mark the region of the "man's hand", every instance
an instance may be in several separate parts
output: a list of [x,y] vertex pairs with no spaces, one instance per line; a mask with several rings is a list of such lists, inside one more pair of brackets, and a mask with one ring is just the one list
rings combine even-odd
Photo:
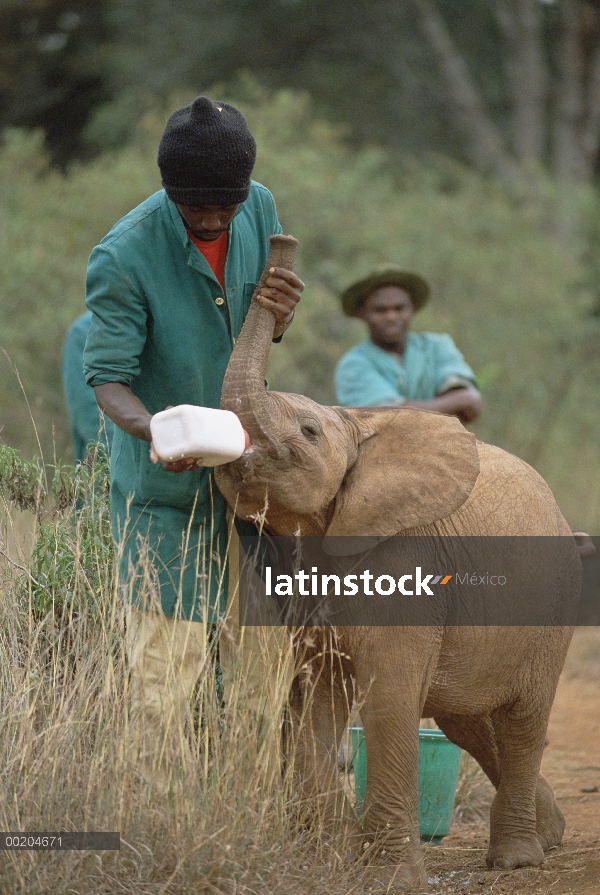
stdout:
[[196,470],[203,465],[203,458],[185,458],[172,462],[162,461],[157,454],[152,444],[150,445],[150,459],[154,464],[158,463],[167,471],[177,473]]
[[440,400],[445,400],[446,404],[446,409],[441,412],[445,413],[455,415],[464,423],[472,422],[478,417],[481,412],[482,406],[481,394],[474,388],[464,387],[466,388],[456,388],[449,391],[440,396]]
[[280,335],[287,326],[291,323],[296,305],[300,300],[304,284],[295,273],[281,268],[271,268],[269,277],[257,296],[257,300],[261,306],[273,312],[276,319],[275,336]]

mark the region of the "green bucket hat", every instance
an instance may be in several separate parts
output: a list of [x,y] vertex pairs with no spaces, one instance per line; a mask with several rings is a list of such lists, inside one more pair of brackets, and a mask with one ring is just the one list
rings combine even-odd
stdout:
[[390,285],[398,286],[406,290],[410,295],[415,311],[420,309],[429,301],[430,287],[426,280],[417,274],[406,271],[395,265],[383,265],[374,269],[371,274],[352,284],[342,293],[341,300],[343,311],[349,316],[357,316],[357,312],[370,293],[381,286]]

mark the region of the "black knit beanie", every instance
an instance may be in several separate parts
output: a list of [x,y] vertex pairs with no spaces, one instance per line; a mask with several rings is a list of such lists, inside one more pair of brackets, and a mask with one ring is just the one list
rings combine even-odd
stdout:
[[185,205],[214,205],[225,206],[242,202],[249,196],[251,175],[256,156],[256,144],[242,114],[230,105],[200,95],[190,104],[173,113],[168,120],[159,145],[158,164],[166,193],[173,202]]

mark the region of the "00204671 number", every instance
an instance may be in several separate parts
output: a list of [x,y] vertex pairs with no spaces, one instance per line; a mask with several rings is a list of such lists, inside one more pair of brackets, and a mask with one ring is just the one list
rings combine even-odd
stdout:
[[62,837],[51,834],[0,834],[1,839],[0,848],[11,849],[9,848],[30,849],[60,849],[62,846]]
[[0,851],[13,849],[42,850],[46,849],[53,850],[120,850],[120,832],[47,832],[43,832],[0,832]]

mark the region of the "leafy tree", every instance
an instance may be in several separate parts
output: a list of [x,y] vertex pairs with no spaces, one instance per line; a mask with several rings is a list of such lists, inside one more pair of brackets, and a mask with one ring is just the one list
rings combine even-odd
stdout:
[[105,3],[94,0],[4,0],[0,10],[0,126],[44,127],[54,163],[64,165],[71,157],[84,151],[81,133],[93,107],[109,98],[104,85],[106,73],[100,49],[106,35],[104,20]]
[[517,168],[550,165],[559,178],[571,182],[591,182],[597,169],[600,144],[600,9],[597,3],[586,0],[494,0],[487,4],[488,26],[496,32],[502,50],[505,90],[509,115],[505,133],[487,107],[485,94],[477,82],[476,69],[452,32],[452,15],[442,14],[440,6],[432,0],[412,0],[412,5],[428,44],[445,79],[447,95],[456,111],[457,123],[470,145],[470,154],[477,167],[493,170],[504,178],[514,176]]
[[[98,110],[86,133],[100,144],[122,134],[133,107],[144,108],[147,101],[181,88],[199,91],[219,81],[233,86],[240,72],[249,71],[270,88],[288,86],[307,90],[327,116],[347,124],[351,136],[360,142],[380,142],[412,152],[427,150],[447,151],[466,159],[461,147],[462,136],[455,133],[435,63],[424,52],[424,40],[409,6],[390,0],[329,0],[267,0],[259,5],[248,0],[147,0],[107,0],[112,37],[110,44],[113,100],[107,107]],[[472,42],[482,63],[495,54],[492,36],[483,48]]]
[[[406,4],[391,0],[268,0],[258,5],[248,0],[149,0],[120,0],[109,5],[113,34],[116,109],[131,111],[132,90],[142,96],[221,81],[231,84],[233,74],[246,68],[270,86],[291,86],[307,89],[327,116],[350,125],[352,136],[362,142],[381,142],[406,153],[443,152],[507,179],[546,165],[563,179],[590,182],[596,173],[600,135],[600,7],[589,0],[447,0],[411,0]],[[101,139],[98,126],[90,132]]]
[[443,153],[510,181],[546,167],[568,184],[592,181],[597,171],[600,134],[600,7],[596,0],[407,0],[265,0],[261,4],[245,0],[9,0],[0,12],[0,124],[44,126],[54,161],[119,144],[129,138],[136,120],[160,98],[164,100],[176,89],[198,92],[219,81],[232,87],[241,71],[250,71],[270,88],[286,86],[307,90],[326,117],[347,124],[349,136],[361,144],[377,142],[406,154]]
[[[598,320],[590,315],[594,299],[579,237],[568,250],[559,243],[549,223],[558,194],[550,181],[544,181],[544,203],[532,206],[517,186],[510,190],[451,162],[405,163],[399,180],[390,174],[390,156],[380,149],[349,149],[338,128],[316,116],[307,95],[292,91],[262,92],[250,81],[237,97],[228,97],[245,112],[259,147],[256,176],[274,192],[283,228],[300,239],[298,270],[307,285],[297,319],[280,346],[272,350],[268,374],[271,387],[304,393],[323,403],[335,402],[331,376],[340,354],[363,336],[362,325],[341,315],[337,296],[343,287],[381,261],[392,261],[423,273],[433,282],[433,302],[417,316],[417,328],[450,332],[480,378],[485,403],[477,434],[528,459],[548,478],[575,527],[597,527],[600,481],[594,471],[600,468],[596,432],[600,418],[597,357]],[[136,141],[85,166],[73,166],[63,175],[51,169],[43,153],[41,136],[14,132],[0,153],[0,194],[8,211],[0,231],[0,345],[15,363],[32,407],[46,461],[67,456],[68,433],[59,378],[60,348],[68,324],[83,308],[85,268],[90,249],[124,213],[159,187],[155,149],[169,110],[191,100],[192,94],[176,96],[163,111],[146,115]],[[0,416],[4,442],[39,455],[29,413],[7,359],[0,364]],[[590,215],[595,205],[593,192],[584,193]]]

